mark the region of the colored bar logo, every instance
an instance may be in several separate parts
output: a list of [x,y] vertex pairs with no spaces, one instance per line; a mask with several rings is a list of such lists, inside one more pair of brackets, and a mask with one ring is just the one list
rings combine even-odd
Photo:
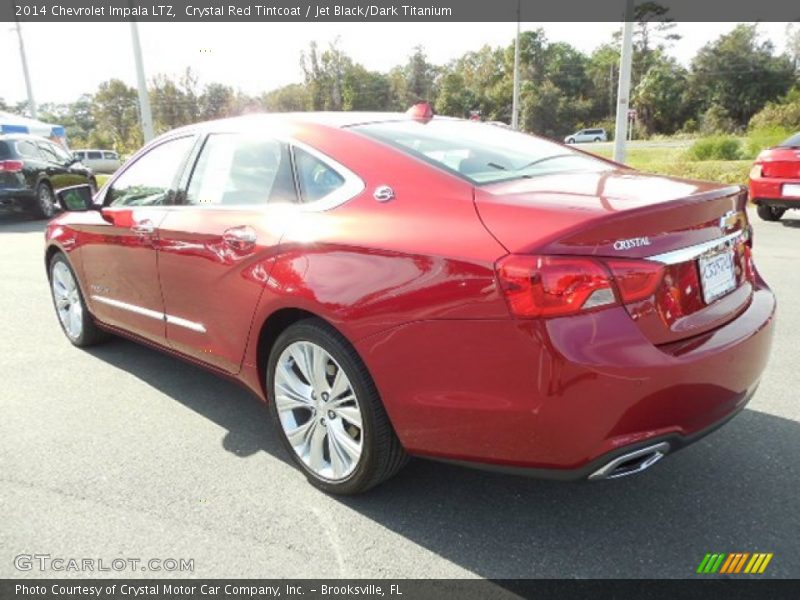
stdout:
[[773,553],[740,553],[707,553],[697,568],[696,573],[701,574],[762,574],[773,557]]

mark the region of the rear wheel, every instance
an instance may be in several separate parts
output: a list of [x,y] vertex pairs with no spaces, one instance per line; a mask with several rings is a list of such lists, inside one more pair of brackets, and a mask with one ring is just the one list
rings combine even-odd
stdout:
[[777,208],[762,204],[757,206],[757,213],[759,217],[763,220],[768,221],[779,221],[783,215],[786,209]]
[[59,252],[53,258],[50,264],[50,282],[52,298],[61,327],[67,337],[72,344],[79,347],[87,347],[104,341],[109,337],[107,333],[97,327],[86,306],[75,275],[66,257]]
[[35,217],[41,219],[49,219],[53,217],[56,211],[56,205],[55,196],[52,189],[49,184],[45,182],[41,182],[37,187],[36,192],[36,197],[35,202],[32,207],[32,212]]
[[601,142],[601,138],[599,137],[595,137],[594,140],[594,142]]
[[267,372],[267,386],[270,396],[271,412],[283,443],[295,462],[313,485],[327,492],[341,494],[354,494],[363,492],[391,477],[406,463],[407,457],[395,434],[371,377],[357,353],[337,331],[319,319],[307,319],[290,326],[278,337],[270,354]]

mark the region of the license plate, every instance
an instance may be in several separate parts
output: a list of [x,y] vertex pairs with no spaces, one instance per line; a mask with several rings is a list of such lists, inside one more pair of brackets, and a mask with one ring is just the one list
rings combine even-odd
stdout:
[[736,277],[734,267],[733,252],[730,248],[707,257],[701,257],[698,261],[704,300],[707,305],[736,288]]
[[782,195],[785,196],[796,197],[800,197],[800,184],[784,184],[782,187]]

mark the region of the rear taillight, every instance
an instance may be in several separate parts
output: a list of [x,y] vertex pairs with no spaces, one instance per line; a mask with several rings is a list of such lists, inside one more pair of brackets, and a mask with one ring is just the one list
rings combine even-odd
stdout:
[[762,175],[762,165],[760,164],[754,164],[751,168],[749,175],[750,179],[756,179],[761,177]]
[[505,296],[512,314],[519,317],[558,317],[645,299],[654,293],[661,281],[662,269],[661,264],[639,260],[611,260],[605,265],[598,260],[582,257],[509,255],[499,261],[496,268],[499,285]]
[[662,264],[646,260],[608,260],[606,263],[613,275],[622,302],[626,304],[646,299],[652,296],[658,287],[663,277],[664,269]]
[[24,165],[22,161],[14,160],[4,160],[0,162],[0,172],[13,173],[21,172]]

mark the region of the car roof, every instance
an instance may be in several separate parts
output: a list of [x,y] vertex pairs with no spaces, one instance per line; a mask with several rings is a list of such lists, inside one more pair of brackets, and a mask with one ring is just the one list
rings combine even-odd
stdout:
[[[414,118],[405,113],[385,112],[298,112],[276,113],[252,113],[246,115],[188,125],[171,131],[164,135],[191,132],[247,131],[255,128],[279,125],[283,126],[314,125],[332,128],[344,128],[373,123],[407,121]],[[463,120],[436,116],[440,120]]]

